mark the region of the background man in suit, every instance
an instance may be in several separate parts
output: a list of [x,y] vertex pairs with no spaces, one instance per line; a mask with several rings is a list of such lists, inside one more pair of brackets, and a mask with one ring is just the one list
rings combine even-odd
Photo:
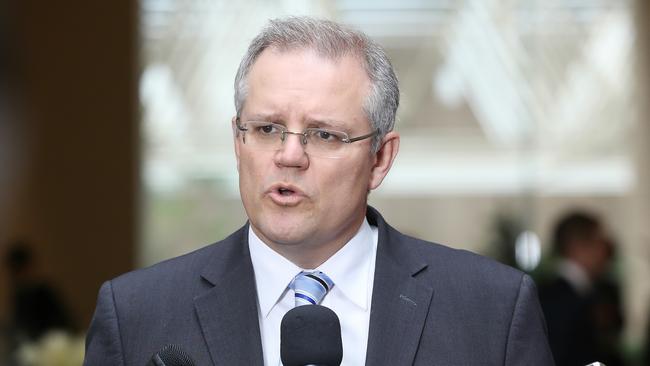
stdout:
[[558,219],[553,235],[553,246],[556,263],[554,276],[540,282],[540,301],[548,324],[550,344],[557,366],[586,364],[598,360],[609,366],[615,366],[623,364],[621,353],[618,348],[623,324],[623,316],[618,283],[607,275],[613,261],[615,247],[598,217],[588,212],[573,211]]
[[378,212],[367,206],[367,194],[381,184],[399,151],[399,136],[393,129],[399,98],[397,79],[384,50],[366,36],[332,22],[303,18],[273,20],[251,44],[241,63],[235,82],[236,116],[232,119],[240,192],[250,223],[223,241],[178,258],[116,278],[102,286],[87,341],[86,365],[140,365],[165,344],[178,343],[201,365],[279,365],[279,325],[284,314],[294,306],[293,278],[305,271],[319,270],[334,284],[321,302],[336,312],[341,321],[344,365],[384,365],[553,364],[535,288],[528,275],[479,256],[408,237],[388,226]]

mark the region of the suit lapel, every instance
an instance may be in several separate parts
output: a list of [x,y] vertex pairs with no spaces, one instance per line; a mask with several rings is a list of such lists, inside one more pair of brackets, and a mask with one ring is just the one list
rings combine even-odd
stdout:
[[248,250],[247,237],[247,226],[222,243],[221,251],[202,272],[202,277],[215,286],[195,299],[195,307],[205,340],[214,364],[219,366],[242,365],[262,365],[263,361],[258,316],[254,274]]
[[379,236],[372,301],[366,365],[409,365],[413,363],[433,294],[433,288],[417,280],[417,274],[426,268],[426,264],[419,262],[415,254],[408,252],[408,248],[404,248],[396,231],[388,226],[374,209],[368,207],[368,218],[370,222],[375,221],[379,231]]
[[[386,224],[381,216],[372,208],[368,206],[368,219],[371,224],[377,225],[379,233],[366,362],[367,366],[380,364],[405,365],[413,363],[433,294],[433,288],[417,280],[417,274],[426,268],[426,264],[419,262],[417,256],[401,245],[401,235]],[[202,278],[214,286],[195,299],[195,307],[201,328],[213,362],[216,366],[244,365],[263,366],[263,359],[258,317],[256,288],[253,269],[248,250],[247,235],[248,225],[218,245],[217,251],[202,273]]]

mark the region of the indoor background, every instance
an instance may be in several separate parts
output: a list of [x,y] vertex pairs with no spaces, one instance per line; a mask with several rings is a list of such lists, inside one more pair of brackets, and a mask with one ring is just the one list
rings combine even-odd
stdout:
[[[382,187],[370,195],[370,201],[394,227],[415,236],[488,255],[534,274],[543,270],[554,223],[562,214],[578,208],[599,215],[618,249],[611,275],[620,281],[625,322],[621,346],[630,364],[639,364],[650,313],[650,115],[648,97],[650,78],[650,3],[642,0],[407,0],[259,1],[139,0],[41,2],[31,0],[0,2],[0,254],[3,258],[17,242],[32,250],[34,276],[48,283],[68,311],[69,328],[81,336],[91,318],[100,283],[126,271],[145,266],[219,240],[246,222],[239,197],[230,124],[234,112],[232,84],[238,63],[249,42],[270,17],[306,15],[336,20],[364,31],[386,48],[400,80],[401,102],[396,128],[402,137],[400,154]],[[0,269],[0,331],[6,333],[12,320],[11,277],[4,265]],[[8,344],[0,344],[0,354],[9,352]]]

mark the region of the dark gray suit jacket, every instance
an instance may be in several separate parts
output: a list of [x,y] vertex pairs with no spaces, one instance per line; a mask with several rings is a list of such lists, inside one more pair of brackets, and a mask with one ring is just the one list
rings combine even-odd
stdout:
[[[546,330],[534,283],[528,276],[514,269],[466,251],[456,250],[403,235],[388,225],[377,211],[369,207],[367,216],[370,223],[377,226],[379,235],[371,313],[366,365],[553,365],[546,335]],[[100,290],[95,314],[87,337],[85,366],[145,366],[152,354],[167,344],[178,344],[192,356],[198,366],[216,365],[225,366],[263,364],[254,275],[248,248],[246,225],[223,241],[148,268],[128,273],[103,284]]]

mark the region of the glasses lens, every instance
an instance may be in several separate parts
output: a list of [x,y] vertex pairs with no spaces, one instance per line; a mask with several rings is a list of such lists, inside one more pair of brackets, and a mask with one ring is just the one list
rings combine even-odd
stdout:
[[242,126],[246,129],[245,134],[245,143],[253,148],[262,149],[275,149],[280,148],[282,141],[281,142],[283,126],[268,122],[249,121],[242,124]]
[[342,156],[347,144],[342,142],[348,138],[347,134],[339,131],[335,131],[324,129],[306,129],[307,144],[306,149],[309,154],[316,156],[337,158]]

